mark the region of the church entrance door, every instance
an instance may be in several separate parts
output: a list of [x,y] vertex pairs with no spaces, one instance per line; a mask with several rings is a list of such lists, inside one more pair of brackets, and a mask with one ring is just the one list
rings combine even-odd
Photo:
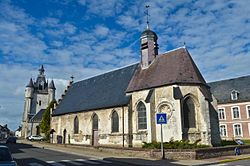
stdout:
[[99,135],[98,134],[98,118],[97,114],[94,114],[92,118],[92,145],[94,146],[98,146]]

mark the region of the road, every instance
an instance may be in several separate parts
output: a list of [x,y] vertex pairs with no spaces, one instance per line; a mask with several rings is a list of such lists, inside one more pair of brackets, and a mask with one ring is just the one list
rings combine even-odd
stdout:
[[214,165],[215,166],[249,166],[250,164],[250,160],[248,159],[246,160],[241,160],[233,162],[220,164]]
[[94,158],[90,158],[71,154],[56,151],[45,149],[33,147],[32,145],[22,144],[10,144],[6,145],[8,146],[12,154],[19,166],[71,166],[77,166],[86,165],[90,166],[94,165],[109,166],[123,166],[127,165],[126,163],[122,163],[115,161],[111,161]]

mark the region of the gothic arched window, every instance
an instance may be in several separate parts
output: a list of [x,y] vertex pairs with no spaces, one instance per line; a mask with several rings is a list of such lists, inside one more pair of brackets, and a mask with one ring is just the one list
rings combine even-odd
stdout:
[[98,130],[98,118],[97,114],[94,114],[93,119],[92,117],[92,122],[93,130]]
[[79,132],[79,121],[77,115],[74,120],[74,134],[78,134]]
[[119,132],[119,117],[117,112],[115,111],[113,111],[112,116],[112,132]]
[[139,102],[138,106],[137,104],[138,119],[138,129],[147,129],[147,121],[146,112],[146,108],[143,102]]
[[184,101],[183,106],[184,123],[184,128],[195,128],[196,126],[195,110],[195,105],[191,97],[187,97]]

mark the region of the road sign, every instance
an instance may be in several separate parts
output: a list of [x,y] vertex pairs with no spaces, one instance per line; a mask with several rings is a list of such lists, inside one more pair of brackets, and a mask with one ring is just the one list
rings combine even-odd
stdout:
[[156,114],[157,124],[167,124],[167,114],[165,113],[158,113]]

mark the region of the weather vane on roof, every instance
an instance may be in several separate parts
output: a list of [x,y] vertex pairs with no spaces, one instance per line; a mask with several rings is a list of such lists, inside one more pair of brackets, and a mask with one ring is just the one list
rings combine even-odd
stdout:
[[73,75],[70,77],[72,82],[74,81],[74,76]]
[[146,6],[145,5],[146,9],[145,13],[147,17],[147,29],[149,29],[149,15],[150,17],[149,12],[149,7],[151,6],[147,5]]

